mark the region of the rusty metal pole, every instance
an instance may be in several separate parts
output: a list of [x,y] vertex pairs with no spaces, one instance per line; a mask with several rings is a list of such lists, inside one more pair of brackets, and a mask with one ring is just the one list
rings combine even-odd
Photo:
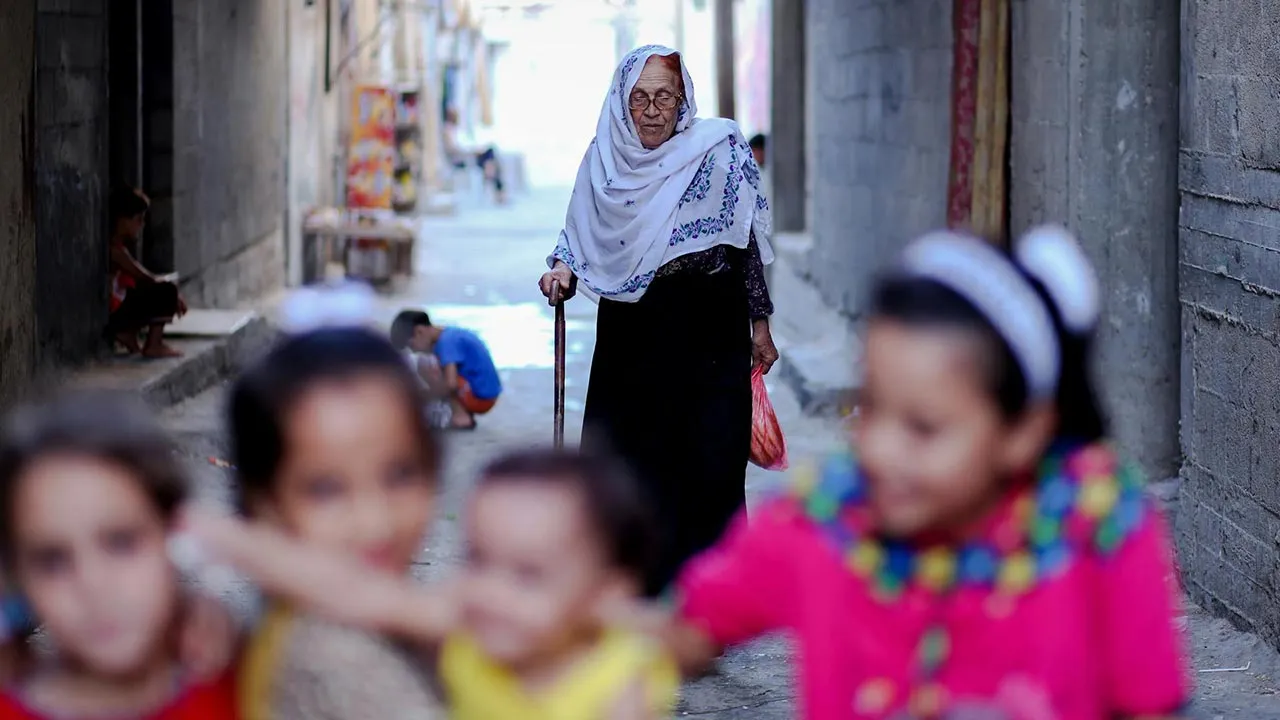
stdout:
[[714,19],[717,83],[718,115],[725,118],[736,119],[735,67],[736,69],[735,54],[734,0],[714,0]]

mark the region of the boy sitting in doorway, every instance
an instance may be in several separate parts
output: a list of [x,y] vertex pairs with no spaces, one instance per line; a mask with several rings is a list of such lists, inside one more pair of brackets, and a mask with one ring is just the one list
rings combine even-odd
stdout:
[[405,310],[398,314],[392,324],[391,341],[397,348],[423,354],[433,354],[438,362],[440,373],[437,380],[429,370],[420,374],[433,392],[448,399],[452,408],[449,429],[468,430],[476,428],[476,416],[488,413],[495,405],[502,389],[499,376],[488,348],[474,332],[461,328],[434,326],[427,313],[420,310]]
[[[141,265],[132,254],[131,247],[135,248],[145,226],[150,200],[138,189],[126,186],[114,188],[110,200],[111,223],[110,256],[111,287],[110,312],[106,333],[108,337],[123,346],[128,354],[140,353],[145,358],[164,358],[181,356],[181,352],[166,344],[163,339],[164,326],[188,312],[173,276],[157,276]],[[139,345],[139,335],[145,328],[146,332],[145,344]]]

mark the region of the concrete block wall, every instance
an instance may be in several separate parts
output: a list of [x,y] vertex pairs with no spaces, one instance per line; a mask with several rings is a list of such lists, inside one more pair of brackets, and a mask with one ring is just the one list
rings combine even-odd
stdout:
[[1196,600],[1280,646],[1280,264],[1280,128],[1276,123],[1276,108],[1280,106],[1280,42],[1280,4],[1183,0],[1179,252],[1179,294],[1182,328],[1182,445],[1185,456],[1178,519],[1179,551],[1186,586]]
[[945,224],[949,150],[952,50],[951,3],[934,0],[808,0],[807,9],[809,126],[808,134],[811,181],[810,224],[814,244],[805,271],[817,285],[825,300],[854,318],[860,315],[873,273],[912,237]]
[[76,363],[102,349],[101,333],[108,314],[106,212],[105,202],[108,182],[105,175],[107,118],[106,45],[107,33],[106,0],[38,0],[36,24],[35,152],[36,288],[37,352],[40,363]]
[[[197,0],[174,0],[173,220],[175,269],[188,279],[183,288],[194,305],[224,306],[240,302],[281,284],[284,278],[283,251],[258,245],[281,243],[285,210],[285,168],[288,65],[287,61],[286,4],[277,0],[230,0],[214,3]],[[248,256],[271,263],[254,269],[255,277],[247,280],[230,271]],[[234,286],[216,279],[236,277]]]
[[184,296],[188,298],[198,298],[202,305],[208,307],[232,307],[251,299],[263,297],[281,286],[286,262],[285,236],[281,228],[263,238],[203,269],[183,285]]
[[0,407],[17,398],[34,372],[36,360],[35,325],[36,259],[34,167],[34,132],[35,4],[28,3],[0,3],[0,47],[5,48],[5,60],[0,63],[0,137],[5,138],[6,151],[0,154],[0,253],[6,260],[0,264]]
[[1173,477],[1179,467],[1179,317],[1177,295],[1178,6],[1166,0],[1024,0],[1012,3],[1011,50],[1010,227],[1015,233],[1042,222],[1064,223],[1077,234],[1098,271],[1106,307],[1096,349],[1097,377],[1120,446],[1153,480]]

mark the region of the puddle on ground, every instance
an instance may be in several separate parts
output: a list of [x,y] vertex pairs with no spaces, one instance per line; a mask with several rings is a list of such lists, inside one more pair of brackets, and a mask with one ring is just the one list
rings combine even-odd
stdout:
[[[469,329],[478,334],[488,346],[498,369],[527,369],[550,368],[554,367],[554,321],[548,307],[543,302],[499,305],[479,305],[433,304],[428,308],[433,324],[450,325]],[[570,319],[566,325],[567,346],[566,351],[567,364],[587,360],[592,347],[591,334],[595,331],[591,323]]]

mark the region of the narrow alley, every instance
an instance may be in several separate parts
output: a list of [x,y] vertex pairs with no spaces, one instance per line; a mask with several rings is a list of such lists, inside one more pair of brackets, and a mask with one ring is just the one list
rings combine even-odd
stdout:
[[[936,230],[982,238],[1028,288],[1020,308],[1048,309],[1054,372],[1036,395],[1019,345],[996,327],[1009,307],[966,307],[1002,358],[1000,371],[1023,391],[1019,413],[1057,391],[1088,400],[1102,438],[1147,481],[1128,485],[1131,507],[1161,506],[1172,546],[1151,551],[1174,562],[1183,604],[1174,620],[1190,642],[1194,720],[1280,720],[1280,123],[1280,0],[6,0],[0,4],[0,142],[0,383],[0,412],[53,386],[100,386],[137,392],[176,435],[203,501],[227,508],[232,491],[222,410],[229,381],[278,337],[278,306],[291,291],[345,276],[374,284],[384,325],[403,309],[425,309],[437,324],[473,329],[491,350],[504,391],[474,432],[448,433],[440,510],[412,572],[424,581],[451,575],[463,561],[461,516],[479,468],[501,450],[552,442],[554,313],[536,287],[562,226],[568,230],[559,258],[581,280],[615,261],[625,279],[600,287],[625,300],[696,252],[721,279],[735,241],[747,244],[748,300],[771,296],[773,314],[746,309],[774,367],[767,382],[794,463],[846,442],[844,420],[867,393],[863,350],[877,282],[910,241]],[[800,716],[789,641],[772,636],[727,653],[713,674],[684,685],[677,717],[783,720]],[[1059,225],[1084,254],[1087,318],[1071,328],[1054,290],[1016,254],[1029,229]],[[596,333],[597,305],[581,297],[567,304],[567,443],[578,442]],[[903,687],[947,704],[941,659],[956,643],[936,626],[911,636],[934,683],[903,669]],[[895,566],[886,549],[906,534],[854,527],[860,507],[837,530],[869,549],[865,575]],[[873,708],[850,713],[875,718],[916,701],[880,675],[879,659],[851,693],[870,688]],[[616,414],[635,419],[636,396],[687,399],[664,383],[642,394],[621,371]],[[1181,660],[1164,623],[1165,653],[1132,641],[1169,678]],[[747,500],[756,502],[787,478],[749,466]],[[259,618],[256,591],[244,582],[224,590],[239,615]],[[700,300],[655,310],[646,327],[666,341],[670,321]],[[600,243],[610,222],[623,224],[601,254],[574,250],[569,234]],[[977,540],[945,557],[939,575],[959,584],[961,550],[991,551]],[[935,277],[946,312],[973,298]],[[1098,387],[1075,394],[1063,368],[1070,363]],[[585,147],[591,170],[584,195],[572,190]],[[924,578],[913,557],[896,564],[902,583]],[[853,615],[835,602],[816,636]],[[638,256],[634,225],[661,225]],[[1022,571],[1047,543],[1017,547]],[[827,563],[843,581],[859,558]],[[1066,402],[1059,395],[1051,417],[1062,434]],[[1016,467],[992,469],[997,493]],[[1057,517],[1033,529],[1055,533],[1070,525]],[[1093,365],[1067,353],[1077,339]],[[762,233],[777,259],[764,268]],[[983,590],[1001,584],[992,564]],[[951,412],[956,427],[975,415]]]
[[[438,321],[474,327],[490,344],[507,390],[502,401],[475,432],[448,436],[444,496],[434,533],[424,549],[414,574],[426,580],[449,573],[461,560],[459,514],[470,485],[482,463],[500,448],[550,442],[552,427],[552,312],[536,289],[536,280],[562,223],[568,188],[537,189],[501,208],[471,198],[455,217],[423,218],[420,223],[421,249],[414,279],[383,299],[386,322],[404,307],[426,308]],[[1275,717],[1280,697],[1280,657],[1257,637],[1244,634],[1188,603],[1185,619],[1196,654],[1198,697],[1192,717],[1205,720],[1236,718],[1251,720]],[[785,720],[794,717],[791,669],[786,641],[770,638],[730,653],[713,675],[686,686],[678,716],[739,720]],[[226,501],[229,471],[208,461],[226,453],[219,439],[224,386],[218,386],[167,411],[166,420],[188,451],[203,496],[214,502]],[[571,443],[577,439],[593,342],[594,304],[582,298],[568,304],[567,431]],[[789,384],[771,381],[770,390],[793,457],[813,457],[840,440],[838,422],[803,413]],[[750,466],[747,491],[754,497],[780,482],[783,476]],[[246,590],[232,598],[239,607],[248,609],[251,597]]]

